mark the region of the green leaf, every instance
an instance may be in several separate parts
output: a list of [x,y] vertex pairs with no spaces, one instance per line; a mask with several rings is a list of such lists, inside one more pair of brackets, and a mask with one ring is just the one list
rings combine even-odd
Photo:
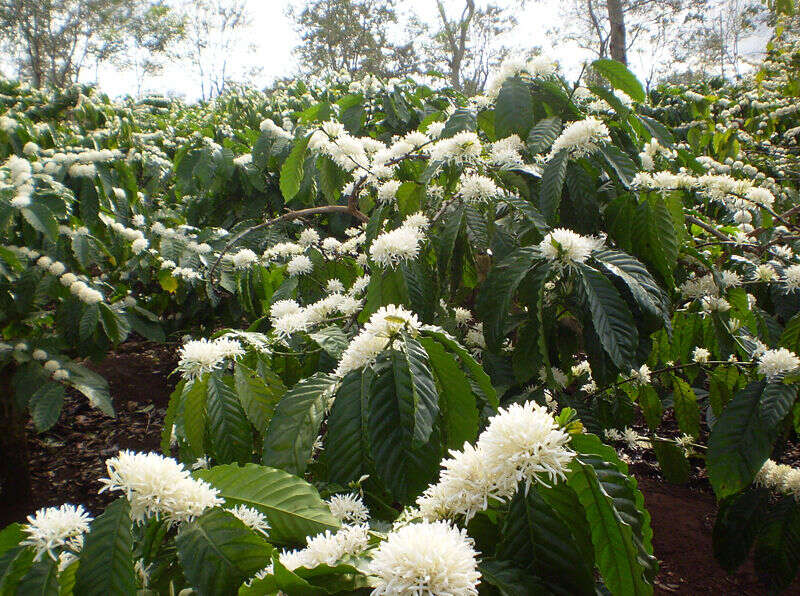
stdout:
[[423,337],[419,340],[428,355],[434,373],[438,382],[439,403],[446,439],[446,447],[453,449],[458,449],[462,447],[465,441],[473,442],[478,434],[479,416],[476,400],[466,376],[460,368],[455,358],[447,352],[444,346],[432,338]]
[[663,412],[662,408],[662,404],[657,392],[651,385],[645,385],[637,388],[637,398],[646,422],[649,428],[653,430],[659,426]]
[[202,595],[234,594],[242,582],[266,566],[270,560],[272,548],[264,539],[253,532],[242,522],[228,512],[218,509],[212,509],[193,522],[182,527],[175,540],[179,560],[188,582]]
[[314,341],[333,359],[338,360],[347,347],[349,343],[348,339],[341,327],[336,325],[332,325],[313,332],[309,333],[309,337]]
[[269,370],[270,375],[266,378],[259,375],[253,370],[238,362],[235,367],[234,376],[237,395],[248,418],[257,431],[262,433],[266,430],[267,424],[272,416],[276,406],[287,390],[280,378],[273,372]]
[[336,383],[335,378],[323,373],[316,374],[299,382],[286,393],[279,403],[264,435],[262,460],[265,465],[285,470],[290,473],[300,476],[304,473],[312,453],[313,444],[318,436],[329,395]]
[[[414,482],[426,481],[417,474],[418,464],[425,464],[411,451],[416,413],[411,376],[405,354],[397,350],[393,350],[388,354],[382,355],[375,366],[375,372],[370,389],[368,420],[368,430],[370,441],[370,450],[377,472],[397,499],[403,501],[414,495]],[[433,450],[428,448],[428,455],[433,455]]]
[[253,439],[251,427],[239,401],[231,377],[222,378],[216,371],[209,375],[207,383],[207,395],[206,402],[209,433],[213,452],[215,460],[220,463],[229,463],[235,461],[247,461],[251,459],[253,448],[252,443]]
[[790,319],[781,335],[778,344],[796,353],[800,352],[800,313],[797,313]]
[[0,531],[0,554],[4,553],[19,545],[19,543],[27,537],[27,533],[22,530],[22,525],[18,523],[12,523]]
[[434,272],[423,259],[401,263],[399,269],[403,276],[408,295],[408,306],[418,315],[421,320],[431,320],[435,313],[437,288],[434,282],[435,276]]
[[343,485],[356,481],[367,472],[368,443],[367,432],[367,401],[369,397],[369,387],[371,380],[370,368],[363,371],[352,371],[343,378],[336,393],[330,415],[327,421],[326,446],[329,462],[329,472],[331,481]]
[[592,62],[592,68],[607,79],[613,87],[624,92],[636,102],[643,103],[647,100],[644,89],[634,74],[623,64],[613,60],[603,59]]
[[625,153],[615,145],[602,145],[599,150],[602,155],[626,187],[630,186],[639,169],[633,160]]
[[107,336],[112,343],[118,344],[124,341],[130,332],[130,325],[125,314],[114,309],[104,302],[100,302],[98,305],[102,326]]
[[659,144],[665,147],[670,147],[674,144],[675,140],[672,134],[666,126],[660,122],[650,117],[639,114],[636,116],[652,136],[658,140]]
[[32,565],[35,554],[33,548],[19,546],[7,550],[0,555],[0,594],[14,594],[19,583],[22,578],[28,571]]
[[[436,419],[439,412],[439,398],[427,354],[418,341],[405,333],[401,333],[404,339],[401,353],[403,357],[402,365],[399,361],[395,363],[395,385],[398,393],[410,390],[413,404],[413,424],[412,447],[419,447],[428,442]],[[409,376],[408,383],[404,377],[406,370]],[[401,401],[405,403],[405,397]]]
[[522,566],[532,565],[533,571],[554,591],[566,594],[587,594],[593,592],[594,584],[592,569],[586,562],[569,527],[561,518],[555,509],[542,498],[535,489],[527,491],[521,486],[512,500],[502,533],[504,537],[498,547],[498,556],[503,559],[513,559]]
[[769,504],[769,490],[762,488],[750,488],[745,491],[722,500],[720,504],[713,531],[713,549],[715,558],[726,571],[732,573],[745,562],[758,532],[762,527],[764,514]]
[[36,230],[41,233],[51,242],[56,243],[58,240],[58,221],[52,212],[46,205],[36,202],[32,202],[31,204],[21,209],[21,213],[25,220]]
[[515,134],[524,139],[528,135],[533,119],[533,103],[529,85],[518,76],[506,79],[499,92],[495,107],[495,130],[498,140]]
[[711,483],[718,498],[722,499],[738,492],[750,484],[757,473],[770,455],[775,437],[774,429],[764,427],[759,412],[760,399],[765,387],[765,382],[753,382],[737,393],[721,414],[713,428],[709,438],[706,465]]
[[296,544],[305,542],[305,537],[337,529],[339,524],[320,497],[316,489],[304,480],[281,470],[253,464],[247,464],[243,467],[235,464],[229,464],[195,472],[195,476],[208,482],[220,491],[220,496],[225,499],[227,506],[243,504],[257,509],[266,515],[271,525],[270,542]]
[[673,375],[674,404],[675,414],[681,431],[695,438],[699,436],[700,414],[696,396],[692,388],[682,379]]
[[786,385],[782,383],[768,383],[764,389],[759,405],[759,415],[764,425],[768,428],[776,428],[790,412],[797,398],[797,388],[794,386]]
[[483,368],[472,356],[469,352],[454,339],[442,331],[427,329],[424,333],[436,339],[450,351],[455,353],[461,363],[468,371],[469,375],[483,395],[486,400],[492,409],[497,410],[499,403],[497,393],[493,386],[489,377]]
[[59,592],[59,596],[74,596],[74,589],[76,581],[77,570],[79,566],[79,561],[75,560],[69,564],[58,574]]
[[544,167],[542,176],[539,199],[540,209],[547,221],[552,222],[556,221],[556,216],[559,210],[569,157],[568,151],[562,150],[550,159]]
[[99,321],[100,313],[98,304],[89,304],[91,305],[86,305],[80,319],[79,326],[79,336],[83,341],[87,341],[93,336]]
[[673,442],[654,439],[652,443],[661,470],[668,482],[675,484],[685,484],[689,479],[689,463],[684,454],[683,449],[679,447]]
[[444,279],[449,268],[457,237],[462,228],[464,216],[464,210],[463,206],[459,204],[443,218],[443,226],[441,232],[433,237],[437,250],[437,266],[440,277]]
[[409,300],[406,282],[401,269],[397,268],[380,271],[372,275],[367,289],[365,305],[358,317],[359,322],[363,323],[382,306],[386,306],[390,304],[407,304]]
[[481,574],[481,581],[496,588],[501,596],[533,596],[546,595],[551,593],[537,578],[521,568],[514,566],[511,562],[493,559],[482,559],[478,567]]
[[633,257],[624,252],[612,249],[605,249],[594,252],[592,256],[598,261],[600,269],[604,270],[623,281],[642,310],[664,319],[669,324],[668,298],[643,264]]
[[205,455],[205,439],[207,419],[207,409],[208,375],[203,377],[187,382],[182,393],[183,403],[183,425],[190,452],[197,458]]
[[549,231],[549,227],[545,219],[539,210],[530,202],[520,197],[513,195],[506,195],[500,199],[518,210],[528,222],[532,224],[540,234],[545,235]]
[[635,253],[654,268],[668,283],[672,281],[672,272],[677,264],[678,246],[676,231],[672,217],[663,199],[651,194],[641,202],[635,210],[631,235]]
[[609,590],[616,594],[645,595],[652,594],[652,586],[646,582],[643,568],[637,557],[637,550],[633,541],[633,531],[630,525],[624,522],[614,507],[612,499],[601,486],[595,468],[576,458],[570,465],[568,484],[576,493],[580,502],[583,506],[591,528],[592,541],[594,545],[597,566]]
[[607,495],[611,496],[615,509],[623,521],[633,528],[633,540],[638,552],[638,559],[645,569],[645,575],[651,582],[658,572],[658,563],[654,556],[652,543],[653,533],[650,523],[650,516],[645,506],[644,496],[638,488],[636,479],[628,474],[628,467],[619,457],[614,449],[603,443],[596,435],[588,434],[572,435],[571,446],[576,452],[580,453],[582,462],[592,466],[596,471],[600,484]]
[[523,247],[515,251],[491,269],[486,279],[482,285],[476,303],[476,309],[484,325],[484,333],[489,349],[498,350],[505,337],[506,322],[515,291],[522,281],[532,269],[537,268],[536,279],[544,279],[548,270],[546,263],[539,259],[538,249],[534,247]]
[[576,267],[580,275],[581,285],[588,304],[594,328],[605,351],[617,367],[624,370],[629,370],[638,344],[638,333],[632,316],[625,302],[611,282],[596,270],[584,264],[578,263]]
[[29,407],[31,411],[31,417],[38,432],[43,432],[50,429],[58,420],[62,409],[65,391],[65,387],[59,383],[50,381],[39,387],[31,397],[29,403]]
[[62,367],[70,373],[69,384],[86,396],[91,406],[99,409],[104,413],[111,417],[115,416],[114,410],[110,395],[107,381],[101,376],[88,369],[73,362],[63,362]]
[[76,577],[75,592],[82,595],[95,596],[103,596],[108,594],[135,595],[137,591],[137,583],[134,571],[132,521],[130,515],[130,505],[127,499],[121,497],[109,505],[104,512],[92,521],[89,534],[85,537],[85,544],[80,554],[80,560]]
[[542,153],[549,149],[552,144],[559,135],[561,131],[561,119],[556,117],[541,120],[531,129],[527,139],[528,150],[533,154]]
[[770,510],[759,531],[754,548],[754,566],[761,581],[772,594],[788,589],[796,577],[800,560],[800,510],[794,497],[785,497]]
[[709,377],[709,399],[714,415],[718,417],[722,412],[724,407],[733,397],[733,393],[739,378],[738,372],[735,366],[718,366]]
[[58,596],[59,592],[58,575],[58,563],[46,555],[39,561],[34,563],[20,582],[17,588],[17,594],[21,596]]
[[299,191],[304,175],[304,164],[307,148],[311,135],[306,136],[296,140],[288,157],[281,167],[280,178],[280,189],[285,201],[288,202],[292,200]]
[[457,108],[446,122],[440,138],[449,138],[460,132],[468,131],[473,132],[477,129],[477,120],[474,112],[465,108]]

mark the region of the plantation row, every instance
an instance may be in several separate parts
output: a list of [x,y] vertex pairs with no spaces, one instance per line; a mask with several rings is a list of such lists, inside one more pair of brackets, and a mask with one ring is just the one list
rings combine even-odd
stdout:
[[800,561],[800,470],[776,462],[800,428],[800,259],[800,69],[799,24],[787,18],[776,30],[767,60],[748,82],[658,88],[649,95],[621,63],[598,60],[587,79],[571,84],[548,58],[503,63],[487,96],[468,98],[407,80],[347,79],[286,83],[268,94],[240,88],[208,103],[190,105],[159,98],[113,103],[96,90],[79,86],[50,94],[0,79],[0,301],[3,371],[0,502],[5,507],[30,497],[22,443],[28,419],[42,433],[58,422],[68,389],[113,417],[107,382],[78,361],[100,358],[133,334],[157,341],[180,341],[180,382],[169,403],[160,453],[119,452],[97,486],[119,497],[102,513],[73,504],[43,510],[0,531],[0,594],[175,594],[190,588],[200,594],[593,594],[650,594],[658,568],[645,501],[615,448],[627,442],[652,448],[667,481],[686,482],[691,461],[702,463],[721,507],[714,530],[714,555],[731,572],[753,553],[757,574],[771,590],[790,586]]

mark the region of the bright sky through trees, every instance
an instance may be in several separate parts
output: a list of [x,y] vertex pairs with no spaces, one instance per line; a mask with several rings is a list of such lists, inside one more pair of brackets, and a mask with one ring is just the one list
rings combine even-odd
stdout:
[[[258,86],[266,86],[277,78],[297,74],[297,60],[292,51],[299,42],[299,36],[286,12],[287,7],[302,8],[303,0],[248,0],[248,6],[252,19],[252,26],[242,34],[241,48],[235,57],[243,72],[257,67],[262,70],[251,81]],[[496,40],[521,50],[540,46],[545,53],[553,52],[553,39],[546,34],[562,20],[559,0],[538,0],[527,4],[524,9],[515,9],[520,24],[506,38]],[[159,93],[168,93],[192,99],[199,95],[199,86],[192,73],[182,62],[175,61],[159,75],[148,78],[143,89]],[[114,96],[136,93],[135,75],[130,72],[121,72],[110,64],[96,71],[92,69],[87,70],[82,80],[93,83],[96,76],[103,89]],[[553,56],[561,62],[564,72],[576,76],[581,64],[591,56],[575,44],[562,40],[558,45],[558,55]],[[430,0],[406,0],[398,6],[402,18],[411,10],[422,20],[433,24],[437,18],[435,3]],[[630,58],[632,71],[643,73],[649,69],[649,58],[634,55]],[[758,37],[746,44],[745,53],[759,52],[764,42]],[[448,0],[447,4],[458,10],[461,0]],[[500,5],[517,4],[507,0],[498,0]],[[247,51],[250,46],[255,47],[253,52]]]

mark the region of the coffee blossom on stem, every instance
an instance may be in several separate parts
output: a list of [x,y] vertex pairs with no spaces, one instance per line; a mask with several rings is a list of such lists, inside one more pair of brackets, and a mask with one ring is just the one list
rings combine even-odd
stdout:
[[604,242],[603,238],[592,236],[583,236],[565,228],[557,228],[546,235],[539,245],[542,255],[548,260],[565,264],[585,262],[593,251],[602,249]]
[[772,381],[782,374],[797,370],[800,366],[800,358],[793,352],[785,348],[766,350],[760,357],[758,361],[758,373],[765,375],[768,381]]
[[477,568],[477,556],[472,539],[467,535],[466,530],[460,530],[443,521],[417,523],[404,526],[389,534],[387,538],[375,551],[369,566],[369,573],[377,578],[377,585],[371,594],[376,596],[419,595],[476,596],[480,573]]
[[573,122],[567,126],[553,144],[548,159],[551,159],[561,151],[566,150],[573,157],[581,157],[591,155],[602,145],[610,142],[611,140],[608,128],[602,121],[594,117],[589,117],[585,119]]
[[186,468],[175,460],[156,453],[137,453],[126,450],[120,452],[117,456],[106,460],[108,478],[99,479],[103,486],[100,491],[119,492],[123,493],[130,503],[132,520],[140,523],[151,517],[163,518],[172,523],[190,521],[209,508],[221,505],[223,501],[219,496],[219,491],[204,481],[194,479]]
[[93,520],[81,505],[77,506],[69,504],[64,504],[59,507],[52,507],[38,510],[35,514],[27,517],[28,523],[22,526],[22,530],[28,536],[19,544],[33,547],[35,551],[34,561],[39,561],[46,552],[53,560],[57,559],[54,550],[66,545],[79,544],[83,536],[89,529],[89,523]]

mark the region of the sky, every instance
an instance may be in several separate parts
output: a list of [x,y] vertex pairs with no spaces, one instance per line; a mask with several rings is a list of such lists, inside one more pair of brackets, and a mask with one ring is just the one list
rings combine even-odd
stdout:
[[[246,0],[253,21],[250,30],[243,36],[241,48],[233,58],[240,63],[244,62],[261,67],[263,72],[253,81],[256,86],[263,87],[280,77],[295,74],[298,64],[292,50],[300,42],[292,20],[286,16],[286,9],[290,6],[302,8],[304,0]],[[551,49],[544,33],[559,21],[558,0],[539,0],[518,13],[519,25],[505,42],[520,49],[540,45],[546,50]],[[158,93],[174,93],[194,100],[199,94],[199,84],[186,64],[173,64],[166,67],[160,76],[148,78],[144,86],[146,90]],[[136,83],[134,75],[110,66],[103,66],[97,71],[87,71],[84,79],[88,82],[98,82],[102,90],[112,96],[122,96],[136,92]],[[438,17],[434,0],[399,0],[398,5],[401,12],[412,9],[421,19],[434,23]],[[561,47],[558,54],[559,60],[567,71],[578,69],[585,57],[577,48]],[[463,0],[446,0],[454,11],[463,4]],[[252,43],[255,47],[255,52],[251,53],[245,49]],[[511,1],[495,0],[499,4],[511,4]]]
[[[231,62],[248,66],[257,66],[262,69],[260,75],[252,80],[256,87],[266,87],[277,78],[297,74],[297,61],[292,51],[299,44],[299,36],[286,12],[288,7],[302,8],[305,0],[246,0],[253,21],[250,29],[242,35],[241,45],[230,58]],[[562,70],[568,78],[577,76],[584,61],[592,58],[587,52],[566,41],[555,48],[546,33],[558,24],[562,17],[559,6],[571,0],[529,0],[524,9],[514,8],[519,25],[501,41],[509,46],[522,50],[541,45],[544,53],[558,60]],[[174,94],[190,100],[198,98],[200,93],[199,82],[186,63],[174,63],[166,67],[160,76],[147,78],[143,90],[160,94]],[[102,90],[112,96],[122,96],[136,93],[136,82],[134,74],[105,66],[96,71],[86,72],[85,82],[98,82]],[[424,20],[433,23],[438,19],[434,0],[397,0],[400,13],[411,10]],[[649,62],[631,54],[631,69],[641,77],[649,70]],[[454,15],[463,7],[463,0],[445,0]],[[515,0],[492,0],[499,5],[516,5]],[[754,50],[764,43],[760,39],[750,43]],[[252,53],[246,49],[251,45],[256,49]]]

